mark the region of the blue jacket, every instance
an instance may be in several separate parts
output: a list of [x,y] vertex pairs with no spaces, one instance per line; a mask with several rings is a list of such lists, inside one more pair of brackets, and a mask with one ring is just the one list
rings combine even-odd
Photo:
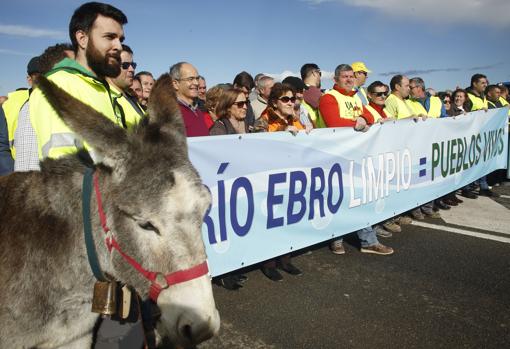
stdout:
[[7,125],[3,108],[0,107],[0,176],[8,174],[13,172],[14,166],[14,161],[12,157],[9,144],[8,133]]

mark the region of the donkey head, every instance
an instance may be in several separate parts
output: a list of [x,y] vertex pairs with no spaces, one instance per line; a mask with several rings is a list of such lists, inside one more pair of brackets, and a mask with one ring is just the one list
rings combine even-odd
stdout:
[[[87,142],[102,159],[102,163],[97,166],[100,176],[100,185],[109,226],[122,250],[136,260],[144,269],[165,274],[188,269],[204,262],[206,258],[201,232],[202,219],[211,199],[209,193],[202,184],[198,174],[189,161],[183,123],[168,73],[164,74],[156,83],[151,94],[148,117],[132,132],[127,132],[90,107],[78,101],[43,77],[39,80],[38,85],[64,122]],[[214,335],[219,330],[219,316],[215,307],[209,276],[205,275],[164,289],[156,300],[162,314],[157,325],[158,334],[176,344],[186,345],[198,343]],[[117,279],[134,287],[143,298],[147,297],[150,282],[132,267],[115,249],[110,262],[102,268]]]

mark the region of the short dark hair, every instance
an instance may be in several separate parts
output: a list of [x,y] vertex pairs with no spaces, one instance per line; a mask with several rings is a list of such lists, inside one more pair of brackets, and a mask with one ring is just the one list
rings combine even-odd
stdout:
[[307,63],[302,66],[300,71],[301,79],[304,80],[309,76],[315,71],[320,69],[317,64],[313,63]]
[[387,88],[387,85],[380,81],[374,81],[368,86],[367,91],[370,93],[374,93],[376,88],[380,87],[384,87]]
[[334,77],[337,78],[339,77],[341,72],[346,71],[353,71],[353,69],[350,65],[346,64],[340,64],[335,68]]
[[488,85],[485,90],[485,93],[486,95],[496,89],[500,89],[501,92],[501,90],[500,86],[496,85]]
[[295,88],[292,85],[284,83],[275,83],[272,88],[269,96],[267,105],[271,108],[273,108],[273,104],[276,104],[277,100],[289,91],[291,91],[294,96],[295,96],[296,92]]
[[77,31],[81,30],[87,33],[89,33],[99,14],[105,17],[111,18],[122,25],[125,25],[128,21],[124,13],[118,9],[108,4],[96,2],[88,2],[77,8],[73,14],[69,26],[69,34],[75,52],[77,52],[78,44],[75,35]]
[[484,78],[487,79],[487,77],[485,75],[481,74],[474,74],[471,78],[471,87],[473,87],[474,83],[477,83],[480,79]]
[[128,45],[124,44],[122,44],[122,51],[128,52],[129,54],[133,55],[133,51],[132,50]]
[[45,74],[51,70],[53,66],[65,58],[67,58],[65,51],[73,50],[73,46],[68,43],[61,43],[48,47],[39,57],[39,69],[41,74]]
[[244,71],[243,71],[238,74],[235,77],[232,83],[238,87],[244,87],[249,91],[251,91],[254,87],[255,86],[253,78],[248,72]]
[[396,85],[401,85],[402,81],[404,77],[403,75],[399,74],[394,76],[393,76],[391,80],[390,81],[390,87],[391,91],[395,91],[396,89]]

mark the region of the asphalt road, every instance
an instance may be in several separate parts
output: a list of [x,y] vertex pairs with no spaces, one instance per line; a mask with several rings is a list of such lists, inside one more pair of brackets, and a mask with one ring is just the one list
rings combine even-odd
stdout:
[[237,291],[229,291],[214,285],[215,298],[223,322],[219,336],[199,346],[200,349],[219,348],[488,348],[510,348],[510,187],[496,187],[496,191],[503,195],[497,199],[481,198],[474,200],[465,199],[465,203],[448,211],[441,211],[443,219],[430,219],[403,227],[403,232],[380,241],[396,249],[392,257],[361,254],[355,240],[346,239],[346,255],[333,255],[324,244],[312,247],[312,253],[295,256],[293,261],[305,274],[296,277],[283,273],[285,279],[278,283],[272,282],[256,269],[246,272],[249,279],[243,288]]

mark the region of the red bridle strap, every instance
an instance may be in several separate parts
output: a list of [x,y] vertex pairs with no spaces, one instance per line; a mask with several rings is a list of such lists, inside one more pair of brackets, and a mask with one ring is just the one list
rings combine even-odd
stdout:
[[[115,248],[123,258],[134,268],[147,279],[151,282],[149,292],[149,296],[155,303],[162,290],[174,285],[195,279],[201,277],[209,272],[206,260],[202,263],[185,270],[180,270],[166,275],[158,272],[149,271],[145,269],[134,259],[123,251],[116,240],[112,237],[107,237],[105,241],[110,254]],[[96,171],[93,178],[100,221],[104,232],[106,233],[110,231],[107,225],[106,216],[102,204],[101,194],[99,189],[98,172]]]

